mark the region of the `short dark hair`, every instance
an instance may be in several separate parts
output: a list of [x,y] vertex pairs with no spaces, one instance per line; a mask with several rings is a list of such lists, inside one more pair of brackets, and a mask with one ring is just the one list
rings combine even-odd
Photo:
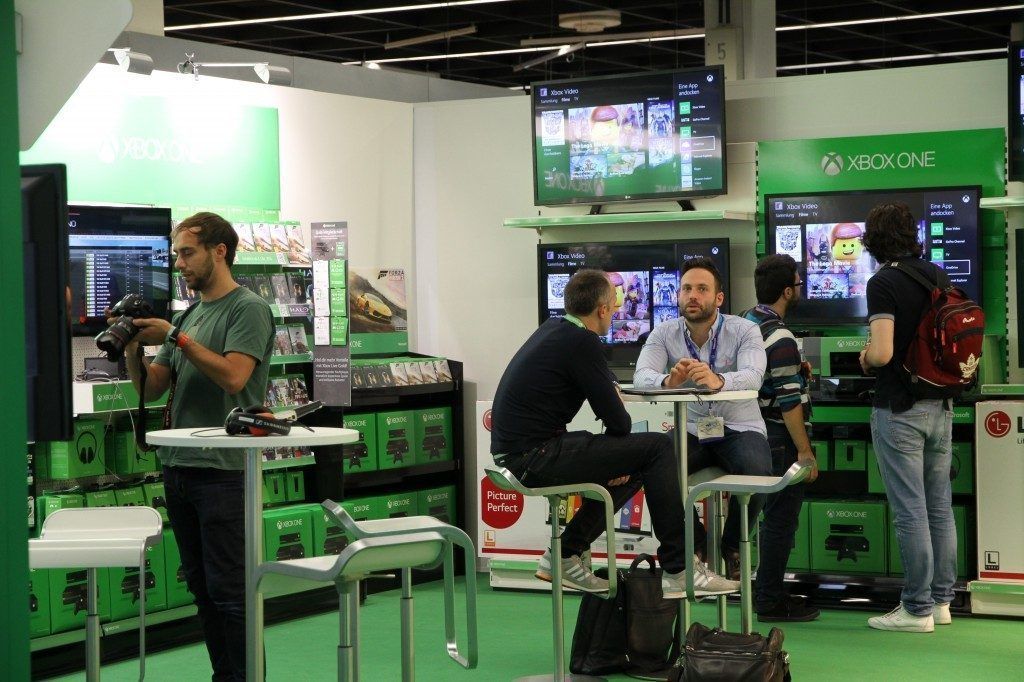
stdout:
[[782,296],[785,288],[794,286],[797,270],[797,263],[791,256],[784,254],[773,254],[762,258],[755,268],[754,277],[756,297],[759,304],[773,304]]
[[897,202],[880,204],[871,209],[866,220],[866,229],[863,239],[863,244],[873,258],[880,263],[890,262],[908,255],[919,257],[922,252],[922,246],[918,240],[918,232],[917,225],[907,204]]
[[575,273],[570,279],[564,290],[565,309],[567,313],[577,316],[584,316],[593,313],[598,306],[606,302],[611,294],[612,286],[605,272],[594,269],[582,269]]
[[711,259],[703,257],[696,257],[684,260],[683,264],[680,271],[680,280],[689,270],[696,269],[703,269],[708,271],[713,275],[716,286],[716,293],[723,291],[723,283],[721,275],[714,263]]
[[196,235],[200,243],[208,249],[213,248],[222,243],[227,247],[225,259],[229,267],[233,264],[238,242],[238,236],[231,224],[222,217],[212,212],[200,212],[186,218],[179,223],[172,232],[172,238],[177,236],[186,231]]

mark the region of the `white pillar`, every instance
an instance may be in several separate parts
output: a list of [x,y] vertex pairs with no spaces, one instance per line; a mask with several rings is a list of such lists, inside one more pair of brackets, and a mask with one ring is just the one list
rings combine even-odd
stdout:
[[705,64],[723,64],[728,81],[756,78],[775,78],[776,72],[775,0],[706,0],[705,5]]

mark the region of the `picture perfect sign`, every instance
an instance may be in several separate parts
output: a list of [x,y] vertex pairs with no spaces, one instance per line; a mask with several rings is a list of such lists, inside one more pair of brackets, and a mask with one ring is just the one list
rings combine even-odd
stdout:
[[68,170],[69,198],[78,201],[176,206],[240,207],[278,210],[280,205],[278,112],[275,108],[221,105],[207,109],[169,98],[152,96],[126,96],[102,99],[90,94],[75,94],[31,149],[21,154],[21,163],[66,163]]

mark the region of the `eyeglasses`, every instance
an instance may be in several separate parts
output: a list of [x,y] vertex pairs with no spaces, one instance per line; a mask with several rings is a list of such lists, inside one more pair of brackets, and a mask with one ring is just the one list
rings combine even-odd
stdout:
[[798,281],[791,285],[790,286],[794,287],[794,288],[802,286],[805,282],[802,280],[798,280]]

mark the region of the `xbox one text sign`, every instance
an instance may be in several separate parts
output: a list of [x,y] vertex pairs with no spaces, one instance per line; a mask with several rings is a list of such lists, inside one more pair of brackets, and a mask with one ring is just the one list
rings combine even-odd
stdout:
[[821,169],[827,176],[834,176],[846,170],[854,172],[887,170],[885,169],[931,168],[935,166],[935,150],[919,152],[911,152],[860,154],[845,157],[835,152],[828,152],[821,158]]

